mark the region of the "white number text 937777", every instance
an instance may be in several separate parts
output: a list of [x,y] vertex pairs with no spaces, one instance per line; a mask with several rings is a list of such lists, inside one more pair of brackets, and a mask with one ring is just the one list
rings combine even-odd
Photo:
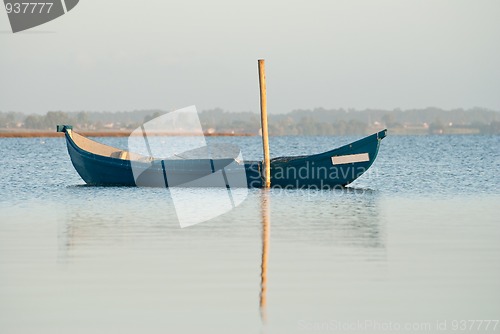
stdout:
[[14,2],[12,3],[6,3],[5,6],[8,14],[14,13],[15,14],[36,14],[49,13],[53,5],[53,2],[42,2],[44,3],[36,2]]

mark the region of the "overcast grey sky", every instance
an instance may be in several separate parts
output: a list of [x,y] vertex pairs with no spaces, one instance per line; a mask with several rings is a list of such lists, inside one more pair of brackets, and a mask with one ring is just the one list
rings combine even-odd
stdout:
[[347,1],[326,0],[322,1],[264,0],[241,1],[233,0],[174,1],[164,0],[133,1],[129,0],[80,0],[79,4],[67,14],[48,23],[21,33],[12,34],[5,9],[0,11],[0,111],[45,112],[49,110],[128,110],[154,108],[172,110],[195,104],[199,110],[217,107],[232,111],[259,111],[257,58],[266,58],[269,113],[282,113],[298,108],[417,108],[431,106],[447,108],[480,106],[500,110],[500,1],[470,0]]

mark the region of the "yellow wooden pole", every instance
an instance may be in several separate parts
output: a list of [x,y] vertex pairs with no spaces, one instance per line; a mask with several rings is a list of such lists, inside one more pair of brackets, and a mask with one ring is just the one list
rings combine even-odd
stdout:
[[258,62],[259,73],[260,95],[261,116],[262,136],[263,147],[264,157],[264,188],[269,188],[271,184],[270,175],[270,166],[269,147],[268,132],[267,109],[266,84],[265,67],[265,59],[259,59]]

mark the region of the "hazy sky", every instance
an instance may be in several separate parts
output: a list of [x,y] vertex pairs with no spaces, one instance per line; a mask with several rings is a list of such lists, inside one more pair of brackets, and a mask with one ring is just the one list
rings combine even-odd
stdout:
[[127,110],[155,108],[171,110],[195,104],[199,110],[217,107],[232,111],[259,110],[257,58],[266,58],[268,93],[268,108],[271,113],[282,113],[298,108],[417,108],[431,106],[446,108],[479,106],[500,110],[500,0],[443,1],[437,0],[362,1],[226,0],[180,1],[158,0],[139,1],[125,0],[80,0],[79,4],[67,14],[48,23],[21,33],[12,34],[5,9],[0,11],[0,111],[45,112],[49,110]]

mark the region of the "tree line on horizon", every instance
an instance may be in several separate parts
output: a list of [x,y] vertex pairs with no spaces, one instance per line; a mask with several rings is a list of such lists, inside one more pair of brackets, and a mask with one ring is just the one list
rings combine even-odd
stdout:
[[[391,110],[371,109],[360,110],[350,109],[331,109],[318,108],[310,110],[295,110],[285,114],[269,114],[269,131],[271,135],[345,135],[356,134],[363,135],[385,127],[392,131],[403,133],[473,133],[500,134],[500,112],[483,108],[445,110],[437,108],[413,109],[404,110],[398,109]],[[109,112],[83,111],[76,112],[50,111],[43,115],[32,114],[28,115],[18,112],[0,112],[0,128],[8,131],[17,130],[53,130],[56,124],[71,124],[80,130],[103,131],[131,131],[144,123],[167,112],[160,110],[138,110],[134,111]],[[204,132],[215,133],[258,134],[260,127],[260,115],[253,112],[229,112],[218,108],[200,112],[199,116]]]

